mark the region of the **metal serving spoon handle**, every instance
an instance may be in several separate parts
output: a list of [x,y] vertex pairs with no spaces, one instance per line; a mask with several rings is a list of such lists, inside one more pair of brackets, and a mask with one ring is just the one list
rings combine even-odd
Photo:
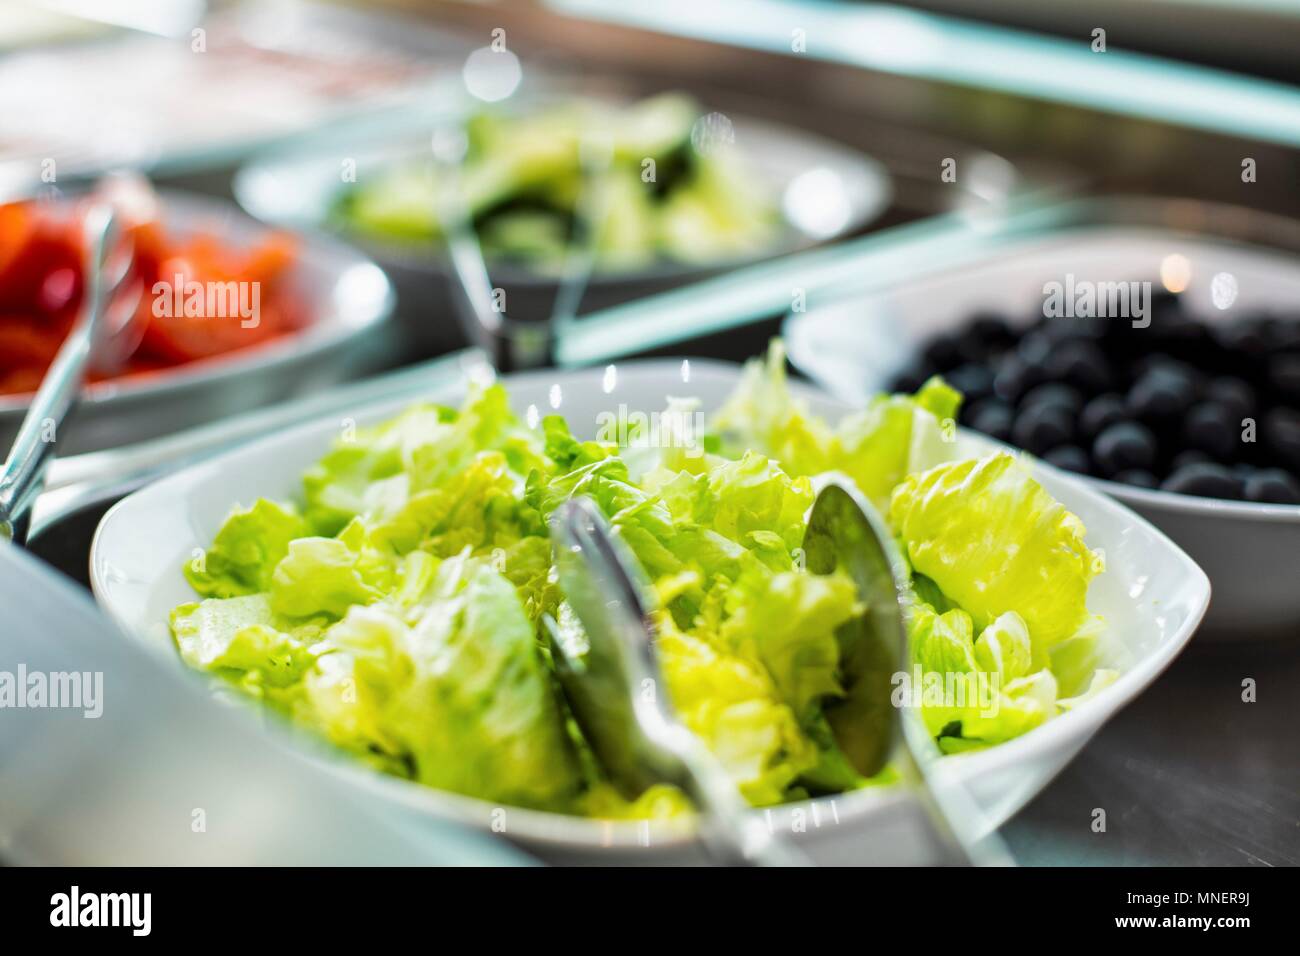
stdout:
[[62,344],[30,404],[8,456],[0,470],[0,536],[22,543],[25,538],[27,511],[41,488],[45,469],[53,453],[57,433],[78,398],[89,366],[107,339],[118,330],[113,325],[125,327],[130,319],[115,321],[127,307],[134,313],[135,301],[115,302],[114,298],[131,273],[131,253],[118,248],[119,232],[112,208],[107,203],[97,203],[88,210],[84,221],[85,287],[81,309],[72,330]]
[[826,706],[826,716],[839,747],[858,772],[871,777],[891,762],[901,770],[923,808],[933,848],[941,862],[973,865],[1004,865],[1013,862],[1004,845],[968,793],[957,785],[936,786],[931,770],[940,753],[915,710],[892,706],[893,673],[908,671],[910,658],[904,612],[908,575],[906,565],[884,520],[849,479],[830,474],[821,478],[804,537],[803,548],[808,572],[826,575],[841,567],[854,582],[866,612],[837,632],[846,698]]

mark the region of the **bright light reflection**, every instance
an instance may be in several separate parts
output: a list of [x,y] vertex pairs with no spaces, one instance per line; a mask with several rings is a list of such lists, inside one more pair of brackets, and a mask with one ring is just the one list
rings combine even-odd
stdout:
[[834,171],[823,166],[800,173],[788,186],[783,197],[783,210],[787,219],[800,230],[816,238],[828,238],[841,232],[848,224],[850,217],[850,206],[842,178]]
[[1171,254],[1163,259],[1160,266],[1160,274],[1161,282],[1168,291],[1177,294],[1185,291],[1190,282],[1192,270],[1191,265],[1187,258],[1178,254]]
[[495,102],[505,99],[514,93],[523,77],[519,59],[509,49],[495,50],[489,47],[482,47],[472,52],[467,59],[462,71],[463,80],[466,88],[471,95],[486,102]]
[[1238,283],[1234,274],[1226,272],[1218,272],[1211,279],[1211,299],[1216,308],[1223,310],[1229,309],[1235,302],[1238,296]]

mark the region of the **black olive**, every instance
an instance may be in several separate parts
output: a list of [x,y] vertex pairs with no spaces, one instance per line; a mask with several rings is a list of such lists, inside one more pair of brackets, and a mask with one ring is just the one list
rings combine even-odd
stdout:
[[1149,471],[1142,469],[1127,469],[1112,476],[1113,480],[1121,483],[1143,488],[1154,489],[1158,487],[1159,481],[1157,477]]
[[971,318],[969,327],[971,332],[991,350],[1006,348],[1015,340],[1016,335],[1009,321],[1001,314],[986,312],[977,313]]
[[1220,462],[1228,462],[1235,458],[1240,450],[1240,427],[1231,412],[1217,403],[1203,402],[1192,407],[1184,421],[1183,436],[1186,443],[1190,448],[1203,451]]
[[1260,469],[1245,482],[1245,496],[1248,500],[1256,502],[1286,504],[1300,504],[1300,483],[1289,473],[1281,469]]
[[1176,454],[1172,459],[1170,463],[1170,472],[1174,471],[1191,464],[1213,463],[1213,459],[1203,451],[1193,449],[1189,449]]
[[1074,415],[1080,411],[1082,400],[1080,393],[1073,387],[1057,382],[1050,382],[1034,387],[1024,395],[1020,402],[1022,409],[1040,405],[1052,405],[1060,407]]
[[1047,452],[1043,457],[1045,461],[1061,469],[1081,474],[1088,474],[1091,469],[1091,462],[1086,452],[1077,446],[1071,445],[1061,445]]
[[962,360],[960,345],[956,336],[945,334],[934,337],[928,342],[923,350],[923,358],[940,372],[946,372],[956,367]]
[[993,393],[994,374],[986,365],[980,364],[968,363],[958,367],[945,375],[945,380],[954,388],[961,392],[967,401],[974,402],[987,397]]
[[1121,422],[1108,427],[1099,434],[1093,445],[1093,458],[1103,475],[1114,475],[1132,469],[1150,470],[1154,464],[1157,456],[1157,445],[1155,437],[1148,428],[1134,422]]
[[1242,379],[1230,376],[1222,376],[1210,380],[1205,389],[1205,398],[1230,410],[1239,428],[1241,418],[1252,417],[1256,408],[1256,397],[1254,389]]
[[1011,435],[1013,443],[1035,454],[1042,455],[1056,447],[1070,442],[1073,437],[1073,419],[1069,412],[1058,405],[1045,404],[1029,406],[1020,411],[1013,423]]
[[1282,352],[1269,357],[1267,374],[1269,383],[1274,390],[1287,401],[1300,401],[1300,354]]
[[1080,431],[1086,440],[1092,441],[1107,427],[1126,419],[1127,415],[1123,398],[1116,393],[1106,393],[1093,398],[1082,409],[1079,420]]
[[1162,423],[1181,416],[1195,400],[1196,392],[1193,380],[1179,371],[1159,366],[1145,373],[1133,386],[1126,397],[1126,407],[1132,416],[1149,423]]
[[1258,437],[1279,463],[1292,470],[1300,470],[1300,411],[1291,408],[1279,407],[1267,411],[1259,425],[1260,433]]
[[1035,330],[1028,333],[1019,342],[1017,348],[1017,354],[1028,365],[1035,368],[1042,369],[1053,349],[1055,344],[1050,335],[1042,331]]
[[973,412],[970,422],[971,428],[1004,442],[1010,442],[1014,413],[1010,406],[997,400],[986,400]]
[[1017,354],[1010,354],[1002,360],[995,374],[994,387],[996,394],[1005,401],[1016,403],[1025,392],[1041,380],[1041,369],[1029,365]]
[[1049,378],[1061,381],[1079,390],[1086,395],[1094,395],[1107,389],[1113,381],[1113,374],[1105,355],[1095,343],[1086,339],[1073,339],[1063,343],[1047,357],[1044,367]]
[[1265,356],[1269,349],[1268,337],[1258,323],[1249,321],[1238,321],[1224,324],[1215,328],[1213,338],[1225,351],[1239,357],[1251,360]]
[[1244,483],[1226,467],[1212,463],[1191,464],[1177,470],[1162,483],[1162,489],[1173,492],[1204,497],[1231,499],[1240,499],[1244,492]]

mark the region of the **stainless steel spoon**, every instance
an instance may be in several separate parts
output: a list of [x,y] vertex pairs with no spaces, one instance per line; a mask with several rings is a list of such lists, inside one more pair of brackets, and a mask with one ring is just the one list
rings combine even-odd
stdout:
[[129,245],[122,245],[111,205],[100,202],[90,207],[84,220],[85,286],[83,301],[75,324],[60,348],[30,404],[8,456],[0,472],[0,536],[21,543],[26,539],[28,509],[41,489],[45,470],[54,452],[58,431],[78,398],[88,369],[95,363],[114,363],[122,357],[116,343],[134,339],[134,327],[140,291],[138,285],[120,296],[132,274],[132,253]]

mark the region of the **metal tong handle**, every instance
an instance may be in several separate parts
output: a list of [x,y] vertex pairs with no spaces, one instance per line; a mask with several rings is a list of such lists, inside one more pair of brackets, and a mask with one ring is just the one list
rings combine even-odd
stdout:
[[[860,637],[893,671],[906,670],[911,659],[906,621],[909,571],[881,515],[848,477],[831,472],[813,479],[817,492],[803,543],[811,573],[828,573],[837,567],[849,575],[865,608],[864,630]],[[944,863],[967,865],[1008,865],[1012,859],[972,796],[955,781],[941,781],[933,769],[941,754],[916,711],[907,706],[896,711],[891,707],[883,712],[888,723],[888,759],[901,770],[922,812],[917,822],[930,850]],[[889,689],[879,683],[888,676],[859,664],[859,678],[868,681],[867,689],[884,695]],[[873,773],[872,767],[858,766],[859,773]]]
[[[575,716],[586,734],[605,733],[629,714],[633,723],[625,730],[644,743],[632,742],[632,749],[661,781],[681,786],[700,814],[699,835],[708,854],[719,863],[770,866],[809,865],[806,857],[787,842],[776,837],[753,813],[719,762],[677,718],[665,691],[649,697],[640,692],[647,681],[664,688],[650,608],[654,596],[633,556],[616,540],[598,506],[583,496],[563,504],[555,517],[556,544],[569,568],[582,573],[591,586],[569,590],[579,579],[560,577],[592,646],[600,645],[604,652],[592,656],[590,664],[617,659],[613,669],[621,700],[606,705],[613,713],[591,714],[586,707],[574,707]],[[606,684],[613,674],[592,675],[584,667],[584,679]],[[583,594],[599,595],[600,608],[584,607]]]
[[485,259],[464,195],[460,170],[468,149],[468,138],[462,120],[435,130],[433,141],[435,215],[442,226],[453,270],[458,283],[463,305],[467,307],[479,332],[491,336],[499,334],[506,322],[504,309],[497,309]]
[[131,256],[123,255],[118,262],[109,261],[119,233],[113,211],[108,204],[96,203],[86,213],[83,229],[85,254],[83,301],[75,324],[60,348],[30,404],[8,456],[0,472],[0,536],[20,542],[25,538],[25,514],[40,490],[46,466],[53,454],[54,438],[46,433],[51,426],[57,431],[76,402],[92,358],[102,338],[103,317],[112,296],[120,288],[131,268]]
[[546,322],[512,320],[503,306],[498,306],[482,246],[463,192],[460,169],[469,145],[463,119],[453,124],[438,129],[433,136],[435,214],[442,226],[460,301],[470,320],[470,340],[489,354],[494,365],[502,371],[539,366],[549,362],[556,339],[574,319],[595,267],[598,243],[607,208],[607,183],[614,150],[608,139],[591,133],[583,136],[579,144],[581,188],[574,211],[580,238],[567,248],[550,314]]
[[613,142],[600,130],[585,130],[580,134],[579,145],[580,190],[575,203],[574,218],[579,238],[567,246],[561,274],[549,319],[552,342],[558,341],[575,318],[596,265],[600,238],[608,210],[610,172],[613,162]]
[[909,711],[901,715],[900,736],[902,740],[898,758],[915,782],[915,794],[929,826],[929,834],[943,858],[956,864],[983,867],[1017,865],[1006,845],[966,787],[958,782],[937,780],[932,766],[938,757],[937,746],[927,733],[918,715]]
[[764,824],[739,794],[734,784],[716,760],[697,739],[692,738],[678,745],[677,752],[689,772],[680,784],[700,812],[700,836],[711,856],[722,864],[772,867],[810,866],[811,861],[787,841],[779,838]]

